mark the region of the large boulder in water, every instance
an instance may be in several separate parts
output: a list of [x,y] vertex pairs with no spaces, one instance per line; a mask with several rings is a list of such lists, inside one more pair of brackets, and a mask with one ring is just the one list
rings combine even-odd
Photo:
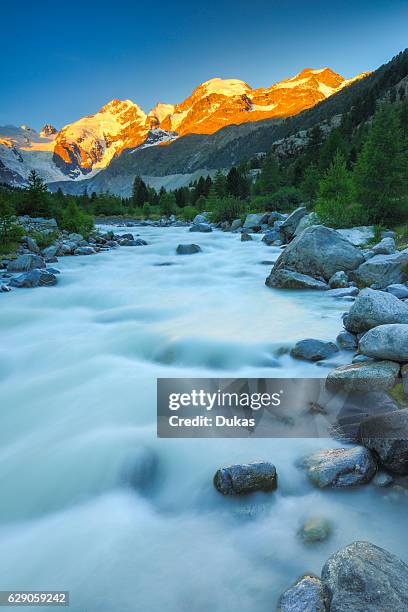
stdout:
[[358,446],[350,448],[342,448],[323,450],[312,454],[304,460],[304,465],[308,476],[313,483],[320,488],[331,487],[339,488],[356,486],[369,482],[373,477],[376,472],[376,462],[371,452],[363,447]]
[[304,575],[290,588],[281,595],[278,604],[277,612],[326,612],[326,595],[321,581],[318,577],[311,575]]
[[52,286],[56,284],[58,280],[56,275],[48,270],[40,269],[34,269],[26,272],[15,278],[12,278],[9,284],[14,287],[21,288],[33,288],[41,286]]
[[360,339],[359,346],[360,353],[381,360],[389,360],[399,362],[408,362],[408,324],[389,324],[378,326],[370,330]]
[[347,330],[354,333],[358,333],[365,332],[374,327],[385,324],[403,323],[408,324],[408,306],[392,294],[371,289],[365,289],[359,293],[348,314],[344,319],[344,325]]
[[335,612],[403,612],[408,611],[408,566],[397,557],[385,550],[368,542],[354,542],[329,557],[322,570],[322,581],[329,600],[328,610]]
[[359,436],[362,444],[366,447],[374,451],[378,456],[383,466],[390,471],[400,474],[408,474],[408,409],[401,409],[367,418],[360,423]]
[[177,246],[176,253],[179,255],[184,255],[193,254],[201,252],[201,248],[199,245],[195,244],[180,244]]
[[368,286],[375,285],[381,288],[385,288],[389,285],[403,283],[408,280],[407,266],[408,262],[408,249],[393,254],[385,255],[376,255],[360,265],[350,276],[355,281],[360,285]]
[[275,466],[272,463],[264,461],[254,461],[246,464],[238,464],[220,468],[216,473],[214,477],[214,485],[217,490],[224,495],[234,495],[245,494],[257,491],[271,491],[277,488],[277,475]]
[[[243,225],[244,229],[252,229],[252,228],[260,226],[262,223],[267,221],[267,220],[269,216],[264,213],[256,213],[252,214],[248,214]],[[266,217],[266,221],[265,221],[265,217]]]
[[362,264],[364,258],[359,249],[343,238],[334,230],[321,225],[307,228],[289,244],[279,257],[271,271],[271,277],[275,277],[281,269],[290,270],[322,280],[329,281],[336,271],[352,271]]

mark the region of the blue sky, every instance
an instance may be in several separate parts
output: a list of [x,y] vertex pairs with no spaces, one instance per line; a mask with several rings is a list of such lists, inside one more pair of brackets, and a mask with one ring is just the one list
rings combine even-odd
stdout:
[[305,67],[317,68],[328,66],[347,77],[378,67],[407,46],[408,2],[404,0],[353,1],[227,0],[186,2],[182,0],[147,2],[102,0],[85,4],[76,0],[66,2],[23,0],[19,2],[3,0],[1,12],[1,65],[0,125],[26,123],[36,128],[49,121],[58,128],[84,115],[91,114],[113,98],[130,98],[147,111],[158,102],[177,103],[187,97],[198,84],[213,77],[240,78],[254,87],[268,86],[280,79],[293,75]]

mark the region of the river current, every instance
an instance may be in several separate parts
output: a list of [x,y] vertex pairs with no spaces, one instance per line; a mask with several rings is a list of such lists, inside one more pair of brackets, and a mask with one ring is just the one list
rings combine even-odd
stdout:
[[[0,590],[70,590],[71,610],[78,612],[177,612],[269,612],[275,608],[279,594],[304,572],[318,573],[329,554],[354,540],[369,540],[408,560],[404,531],[406,499],[369,485],[351,491],[315,490],[297,464],[300,457],[316,449],[337,446],[334,440],[302,439],[156,439],[156,377],[319,377],[334,366],[350,361],[350,354],[340,354],[325,367],[294,360],[284,350],[307,336],[333,341],[341,328],[341,314],[351,306],[347,301],[330,298],[322,292],[272,290],[263,283],[280,251],[259,241],[241,243],[239,235],[226,233],[192,234],[185,228],[138,228],[119,230],[138,234],[149,243],[143,247],[124,247],[90,257],[61,257],[59,285],[50,288],[15,290],[0,297],[0,551]],[[243,498],[225,498],[214,490],[211,479],[219,466],[262,458],[275,463],[279,476],[279,489],[271,494],[260,493]],[[333,525],[332,537],[318,545],[305,545],[296,534],[303,520],[315,515],[326,517]],[[178,243],[198,243],[204,252],[186,257],[174,254]]]

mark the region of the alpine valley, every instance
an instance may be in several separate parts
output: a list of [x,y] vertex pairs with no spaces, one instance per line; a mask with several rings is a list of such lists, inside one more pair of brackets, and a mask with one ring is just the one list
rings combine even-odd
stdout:
[[264,153],[281,137],[281,130],[286,118],[294,116],[366,79],[368,72],[347,80],[329,68],[304,70],[294,77],[275,84],[268,88],[253,89],[241,80],[214,78],[198,86],[189,97],[179,104],[158,104],[147,114],[131,100],[112,100],[97,112],[65,126],[59,131],[48,123],[38,132],[25,125],[0,127],[0,181],[16,186],[25,186],[30,170],[35,169],[53,190],[60,186],[65,192],[80,193],[86,188],[98,192],[109,190],[120,195],[129,195],[134,176],[139,173],[147,183],[158,189],[162,186],[173,188],[187,184],[202,174],[210,174],[218,169],[227,168],[250,154]]

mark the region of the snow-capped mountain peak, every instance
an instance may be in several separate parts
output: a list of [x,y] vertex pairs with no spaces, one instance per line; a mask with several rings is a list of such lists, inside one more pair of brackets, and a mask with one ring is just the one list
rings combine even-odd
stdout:
[[241,80],[235,79],[224,79],[216,77],[205,82],[196,89],[198,90],[202,90],[206,95],[217,94],[229,97],[232,96],[237,96],[245,94],[251,91],[251,87]]

